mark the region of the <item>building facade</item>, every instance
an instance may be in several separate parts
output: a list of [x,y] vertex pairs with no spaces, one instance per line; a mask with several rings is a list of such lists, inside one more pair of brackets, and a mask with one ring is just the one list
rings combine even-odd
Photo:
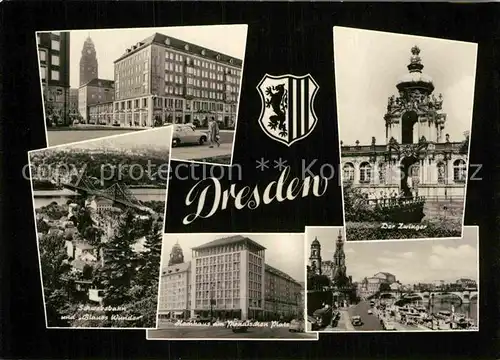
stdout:
[[441,94],[435,97],[433,79],[422,72],[424,66],[419,55],[421,50],[416,46],[411,49],[411,61],[407,67],[409,71],[396,84],[398,95],[389,97],[384,119],[386,136],[382,144],[378,144],[373,136],[371,144],[360,145],[359,140],[354,144],[341,144],[341,152],[344,184],[351,184],[367,193],[384,194],[390,197],[392,193],[430,197],[438,199],[447,198],[456,198],[460,200],[464,198],[467,173],[469,138],[468,132],[464,132],[464,139],[454,140],[446,133],[447,116],[442,110],[443,98]]
[[190,315],[191,303],[190,299],[191,295],[191,262],[187,262],[183,263],[175,263],[163,269],[161,276],[160,283],[159,310],[159,318],[179,318],[187,319]]
[[98,77],[98,63],[95,45],[89,35],[84,43],[81,53],[80,64],[80,71],[79,86],[86,84],[92,80]]
[[105,102],[93,104],[87,106],[87,123],[91,124],[108,125],[112,123],[113,115],[113,101],[108,101],[110,102]]
[[[110,80],[94,78],[90,81],[80,86],[78,90],[78,101],[80,114],[83,118],[83,122],[88,124],[105,125],[112,125],[112,105],[114,98],[114,81]],[[92,110],[93,118],[90,117],[90,110]],[[111,114],[108,110],[111,105]],[[93,121],[102,121],[102,123],[95,122]]]
[[265,248],[251,239],[241,236],[233,236],[228,238],[218,239],[193,249],[192,264],[192,285],[191,312],[192,316],[199,315],[221,317],[237,318],[245,320],[251,318],[262,317],[264,309],[265,278]]
[[265,300],[264,319],[275,320],[297,318],[302,318],[303,314],[303,303],[301,299],[303,292],[303,288],[301,284],[283,272],[267,264],[265,266]]
[[141,127],[161,126],[166,123],[192,123],[203,125],[207,118],[213,117],[224,127],[235,126],[236,115],[242,69],[242,60],[238,59],[180,40],[157,33],[127,49],[124,55],[114,62],[115,74],[115,94],[114,121],[122,126]]
[[79,121],[80,115],[79,116],[78,99],[78,89],[72,88],[70,88],[69,93],[69,106],[70,124],[74,123],[75,121]]
[[36,33],[39,56],[40,79],[41,79],[45,112],[45,116],[48,126],[57,125],[68,125],[70,121],[70,102],[69,98],[70,94],[69,66],[70,54],[70,32],[38,32]]

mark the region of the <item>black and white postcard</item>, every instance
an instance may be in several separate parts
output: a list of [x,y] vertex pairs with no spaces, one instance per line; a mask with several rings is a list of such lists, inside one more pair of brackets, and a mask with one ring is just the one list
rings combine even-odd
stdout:
[[346,233],[346,241],[361,240],[461,237],[462,232],[467,183],[469,175],[472,181],[477,169],[468,164],[476,66],[477,44],[340,27],[334,27],[335,69],[337,104]]
[[231,164],[246,43],[247,25],[214,25],[177,27],[55,31],[37,32],[38,57],[48,145],[53,146],[171,124],[175,124],[172,156],[178,159]]
[[29,174],[31,179],[46,323],[47,328],[146,328],[155,326],[157,297],[162,235],[172,127],[163,128],[60,146],[29,152]]
[[305,303],[305,270],[300,261],[304,258],[304,234],[285,234],[281,233],[259,234],[232,234],[194,233],[192,234],[165,234],[163,239],[162,266],[158,306],[157,330],[147,330],[147,338],[153,340],[169,339],[174,340],[256,340],[318,340],[317,334],[306,333],[304,313]]
[[324,332],[370,332],[393,331],[407,332],[452,331],[479,331],[479,228],[475,226],[465,226],[462,239],[410,240],[404,242],[396,241],[345,242],[342,227],[306,227],[306,242],[308,254],[307,271],[307,312],[308,330]]

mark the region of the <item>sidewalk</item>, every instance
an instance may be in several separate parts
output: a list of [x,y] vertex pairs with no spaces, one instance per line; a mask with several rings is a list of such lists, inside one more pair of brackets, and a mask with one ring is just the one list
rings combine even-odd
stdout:
[[340,310],[340,318],[336,327],[332,327],[331,325],[327,326],[324,331],[332,332],[335,331],[355,331],[355,329],[351,322],[351,319],[349,314],[347,310]]
[[172,148],[172,159],[187,160],[197,160],[207,158],[229,155],[230,156],[232,155],[232,151],[233,143],[223,143],[220,147],[216,147],[211,148],[207,145],[188,146],[178,147]]

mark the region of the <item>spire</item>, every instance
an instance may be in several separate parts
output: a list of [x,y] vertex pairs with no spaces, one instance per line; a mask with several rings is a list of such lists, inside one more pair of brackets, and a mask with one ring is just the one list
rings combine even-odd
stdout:
[[338,237],[337,241],[339,242],[343,242],[342,235],[342,231],[340,228],[338,232]]

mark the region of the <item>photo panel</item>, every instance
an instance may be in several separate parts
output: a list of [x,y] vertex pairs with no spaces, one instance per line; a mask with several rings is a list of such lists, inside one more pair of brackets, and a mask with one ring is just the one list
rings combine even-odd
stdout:
[[383,332],[387,331],[406,332],[479,331],[479,226],[464,226],[463,238],[427,240],[419,239],[402,242],[398,241],[345,242],[343,227],[306,227],[306,250],[309,257],[307,262],[306,303],[308,330],[324,333],[347,332]]
[[164,234],[158,306],[157,328],[147,330],[147,340],[318,340],[318,334],[306,333],[304,312],[305,302],[304,235],[297,233],[219,233],[188,233],[184,234]]
[[42,288],[47,328],[85,328],[92,329],[119,328],[136,329],[151,328],[155,326],[160,262],[171,139],[173,131],[171,126],[94,140],[30,151],[28,155],[38,247]]
[[41,86],[48,147],[174,124],[172,157],[176,159],[231,165],[239,101],[248,26],[244,25],[224,25],[86,30],[36,32]]
[[339,27],[334,27],[334,54],[343,191],[346,241],[427,238],[453,238],[462,236],[466,191],[468,178],[470,137],[476,68],[477,44],[440,39]]

